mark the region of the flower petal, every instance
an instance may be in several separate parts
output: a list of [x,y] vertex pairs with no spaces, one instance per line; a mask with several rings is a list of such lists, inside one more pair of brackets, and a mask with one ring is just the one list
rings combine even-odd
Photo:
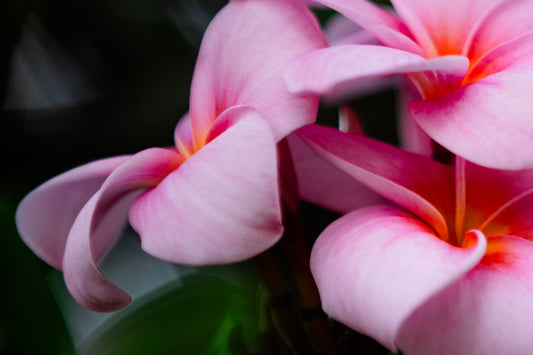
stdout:
[[61,269],[65,245],[69,231],[76,217],[84,205],[99,188],[110,173],[130,156],[120,156],[96,161],[70,170],[46,182],[28,194],[20,203],[16,212],[16,222],[19,233],[26,244],[42,259],[56,268]]
[[383,198],[372,191],[344,172],[333,166],[319,156],[317,152],[312,149],[306,144],[295,134],[291,134],[287,138],[294,164],[294,167],[301,199],[339,213],[346,213],[359,208],[384,202]]
[[424,131],[440,144],[454,153],[477,164],[497,169],[520,169],[533,167],[533,146],[531,142],[533,138],[533,102],[530,98],[530,84],[533,79],[533,56],[530,55],[502,71],[434,99],[410,102],[409,109],[414,118]]
[[130,297],[116,286],[110,282],[98,271],[97,264],[102,257],[116,240],[125,224],[127,219],[127,211],[135,196],[144,188],[155,185],[170,172],[176,169],[182,159],[175,151],[157,148],[152,148],[136,154],[119,166],[111,173],[102,186],[85,205],[76,218],[68,236],[63,261],[63,269],[66,285],[72,295],[80,304],[89,309],[102,312],[114,311],[124,307],[130,302]]
[[533,328],[533,273],[533,244],[528,241],[510,236],[487,238],[487,253],[479,265],[457,281],[419,307],[402,325],[397,338],[398,347],[406,354],[452,354],[456,355],[487,354],[503,354],[518,355],[530,353],[533,346],[533,338],[530,333]]
[[466,54],[462,52],[465,41],[478,25],[490,11],[492,7],[503,0],[458,0],[451,6],[448,0],[434,0],[430,2],[422,0],[392,0],[394,7],[400,16],[406,23],[413,35],[424,50],[428,57],[435,57],[439,55],[460,54]]
[[398,329],[405,319],[426,300],[462,276],[477,264],[482,257],[486,246],[485,240],[481,234],[474,233],[470,236],[468,248],[457,248],[437,238],[430,227],[409,213],[398,208],[385,206],[377,206],[358,210],[344,216],[332,224],[320,235],[313,248],[311,258],[311,269],[319,290],[325,312],[337,320],[358,331],[374,338],[392,351],[396,351],[395,338]]
[[366,85],[364,81],[375,80],[375,76],[385,76],[399,74],[432,72],[434,77],[443,82],[438,85],[455,86],[461,82],[468,70],[469,61],[466,57],[458,56],[449,56],[436,58],[428,60],[418,55],[388,47],[367,45],[342,45],[318,50],[300,57],[289,65],[285,73],[285,79],[290,92],[326,94],[330,97],[338,98],[348,95],[360,85]]
[[407,152],[380,142],[356,135],[346,134],[331,128],[311,125],[300,129],[295,133],[315,150],[327,161],[383,196],[416,214],[433,227],[440,237],[444,239],[448,238],[448,226],[453,226],[453,222],[445,219],[453,215],[454,205],[454,187],[453,172],[451,168],[436,162],[426,157]]
[[168,176],[155,188],[147,191],[136,200],[130,210],[130,221],[135,230],[139,232],[144,250],[155,257],[176,263],[201,265],[241,261],[256,255],[276,243],[282,232],[280,205],[278,192],[276,146],[268,123],[257,111],[248,107],[235,107],[228,110],[217,119],[213,128],[219,134]]
[[472,44],[469,53],[469,57],[475,60],[491,50],[503,44],[511,41],[533,31],[533,23],[531,20],[533,13],[533,2],[526,0],[520,0],[518,1],[504,1],[500,3],[498,7],[492,7],[492,11],[479,28],[472,40]]
[[[191,91],[190,109],[195,139],[199,140],[198,135],[207,133],[213,121],[225,110],[236,105],[244,105],[254,107],[264,116],[272,126],[276,140],[279,140],[296,128],[314,122],[319,100],[315,97],[288,94],[282,78],[282,73],[286,65],[297,56],[326,45],[326,41],[315,18],[305,6],[297,1],[280,0],[270,1],[253,1],[233,1],[223,8],[209,26],[204,37],[196,65]],[[202,142],[196,142],[196,147],[200,148]]]
[[[530,208],[527,204],[528,196],[533,188],[533,169],[514,171],[490,169],[468,162],[464,162],[465,205],[466,209],[462,233],[473,228],[481,229],[487,235],[501,234],[525,236],[525,234],[514,229],[512,233],[508,230],[500,230],[503,226],[517,228],[532,219],[527,215]],[[497,215],[502,213],[505,209],[509,209],[506,213],[510,219],[506,221],[499,219],[502,223],[494,223],[489,227],[493,230],[498,225],[499,232],[491,232],[485,228]],[[487,198],[487,191],[490,191],[490,198]]]
[[423,55],[423,52],[419,45],[415,42],[401,20],[392,13],[385,10],[374,4],[365,0],[319,0],[320,3],[326,5],[344,15],[371,33],[385,44],[390,47],[410,52],[419,55]]

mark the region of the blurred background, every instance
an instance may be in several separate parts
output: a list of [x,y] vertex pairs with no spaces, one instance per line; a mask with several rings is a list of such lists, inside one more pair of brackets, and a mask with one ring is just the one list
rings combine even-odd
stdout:
[[[204,30],[213,16],[227,2],[222,0],[108,0],[78,1],[49,0],[5,0],[0,14],[4,49],[0,55],[0,170],[0,267],[2,291],[0,295],[3,306],[0,321],[0,354],[72,354],[76,351],[96,354],[177,353],[173,345],[181,341],[180,353],[218,353],[220,342],[231,342],[232,353],[245,353],[261,325],[257,325],[257,277],[246,263],[232,267],[193,269],[170,265],[140,255],[138,239],[129,229],[109,257],[121,261],[104,265],[104,271],[121,281],[124,288],[138,296],[140,301],[128,311],[113,317],[97,315],[76,307],[65,291],[62,276],[35,256],[19,238],[14,222],[16,205],[29,191],[48,179],[71,168],[99,158],[122,154],[130,154],[149,147],[173,145],[173,129],[181,116],[187,112],[189,91],[195,60]],[[394,91],[385,91],[349,102],[364,120],[363,124],[367,134],[397,144],[394,123]],[[337,215],[304,204],[303,209],[306,233],[311,240]],[[323,107],[320,113],[321,122],[334,122],[336,115],[335,107]],[[333,12],[317,9],[318,16],[324,21]],[[133,266],[136,278],[131,278],[123,271]],[[370,343],[374,353],[388,353],[380,347]]]

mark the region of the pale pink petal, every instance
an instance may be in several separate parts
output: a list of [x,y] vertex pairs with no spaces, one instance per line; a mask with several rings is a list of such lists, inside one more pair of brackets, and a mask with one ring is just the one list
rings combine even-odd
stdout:
[[294,164],[294,167],[301,199],[339,213],[346,213],[359,208],[384,202],[383,198],[357,181],[349,175],[335,167],[323,159],[312,149],[306,144],[295,134],[291,134],[287,138]]
[[473,38],[471,47],[468,55],[475,60],[487,52],[503,44],[520,37],[533,31],[533,21],[531,21],[533,14],[533,2],[526,0],[520,0],[516,1],[502,1],[498,7],[494,7],[480,27]]
[[[533,167],[533,102],[530,96],[530,88],[533,77],[533,66],[523,61],[505,69],[505,70],[453,91],[440,97],[428,100],[410,102],[409,110],[422,129],[440,144],[454,153],[480,165],[501,169],[520,169]],[[533,56],[525,57],[530,63]]]
[[403,324],[396,339],[398,347],[406,354],[421,355],[432,354],[439,355],[452,354],[456,355],[491,354],[521,355],[530,353],[533,348],[533,297],[533,244],[525,240],[509,236],[487,238],[487,253],[481,263],[453,284],[420,306]]
[[409,315],[428,299],[461,277],[476,265],[483,256],[486,246],[486,239],[479,233],[469,233],[466,248],[455,247],[437,238],[430,227],[410,213],[395,207],[379,206],[361,209],[344,216],[332,224],[321,234],[313,247],[311,258],[311,269],[319,290],[324,310],[330,316],[357,331],[372,337],[391,350],[396,351],[395,337],[398,329]]
[[[325,39],[314,16],[303,4],[289,0],[257,1],[233,1],[220,11],[207,30],[203,40],[196,66],[191,89],[190,111],[196,141],[199,135],[205,135],[214,120],[225,110],[236,105],[244,105],[253,107],[265,116],[272,127],[277,141],[296,128],[314,122],[318,103],[316,97],[289,94],[282,79],[283,70],[288,63],[299,55],[326,45]],[[198,148],[201,144],[195,143]]]
[[400,16],[405,22],[427,56],[431,58],[439,55],[460,54],[467,55],[462,51],[466,41],[473,31],[478,27],[490,10],[503,0],[455,0],[452,7],[448,0],[435,0],[431,1],[419,0],[392,0],[394,7]]
[[187,157],[193,155],[195,150],[194,147],[193,135],[191,123],[191,118],[189,113],[187,113],[179,120],[177,125],[175,129],[174,136],[175,145],[178,150],[182,156]]
[[451,218],[454,208],[454,186],[453,171],[450,167],[436,162],[426,157],[404,151],[392,146],[360,136],[343,133],[334,129],[313,125],[300,128],[296,133],[301,138],[315,150],[327,161],[383,196],[416,214],[432,226],[441,238],[445,239],[449,238],[448,226],[453,226]]
[[201,265],[236,262],[252,257],[273,245],[281,237],[282,229],[277,177],[277,164],[275,140],[267,122],[257,111],[247,107],[235,107],[220,115],[213,128],[215,138],[183,163],[179,168],[168,176],[156,187],[147,191],[136,200],[130,210],[130,222],[141,237],[142,247],[146,252],[158,258],[176,263]]
[[[463,79],[469,68],[469,62],[466,57],[458,56],[450,56],[434,58],[429,60],[415,54],[387,47],[367,45],[342,45],[314,51],[295,60],[286,68],[285,79],[290,92],[325,94],[329,97],[337,98],[347,96],[360,85],[365,85],[370,80],[374,80],[376,76],[388,76],[396,74],[420,73],[426,79],[427,73],[432,72],[432,86],[438,84],[439,88],[446,87],[456,87]],[[423,81],[418,89],[422,91],[428,91]]]
[[19,234],[27,245],[42,259],[56,268],[61,269],[64,250],[68,234],[73,223],[83,206],[100,187],[109,174],[118,166],[130,157],[122,156],[97,161],[75,168],[56,177],[46,182],[31,192],[22,200],[17,209],[15,218]]
[[417,43],[413,39],[403,22],[393,14],[365,0],[320,0],[319,2],[337,11],[364,28],[385,44],[390,47],[407,51],[416,54],[423,55],[423,51]]
[[103,312],[115,311],[126,306],[130,300],[129,296],[109,281],[98,271],[97,264],[102,257],[115,242],[126,222],[128,209],[134,199],[142,189],[155,185],[171,172],[177,168],[181,158],[175,151],[157,148],[152,148],[136,154],[119,166],[111,173],[97,193],[87,202],[78,215],[69,233],[63,260],[63,271],[67,287],[78,303],[91,310]]

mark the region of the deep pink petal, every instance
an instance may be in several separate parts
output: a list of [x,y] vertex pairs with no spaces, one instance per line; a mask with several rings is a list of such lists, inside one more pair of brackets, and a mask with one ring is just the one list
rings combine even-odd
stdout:
[[533,167],[533,102],[530,97],[530,85],[533,79],[533,67],[531,63],[533,57],[530,56],[503,71],[434,99],[412,102],[409,106],[410,112],[424,131],[440,144],[454,153],[480,165],[502,169],[520,169]]
[[[285,0],[261,1],[231,1],[214,19],[207,30],[203,40],[196,66],[191,91],[190,110],[195,138],[199,141],[199,136],[207,134],[212,123],[224,110],[236,105],[244,105],[253,107],[265,116],[272,127],[277,141],[293,130],[305,124],[314,122],[318,103],[316,97],[289,94],[282,79],[282,74],[285,67],[291,60],[309,51],[326,46],[326,42],[315,18],[305,6],[297,1]],[[198,149],[203,142],[196,142]]]
[[275,141],[267,122],[257,111],[247,107],[235,107],[220,115],[212,130],[218,131],[214,139],[182,164],[178,169],[168,176],[155,188],[147,191],[136,200],[130,210],[130,221],[135,230],[140,233],[143,250],[161,259],[178,263],[199,265],[236,262],[252,257],[273,245],[281,237],[282,229],[277,177],[277,165]]
[[343,133],[334,129],[313,125],[300,128],[296,133],[300,137],[330,163],[358,180],[365,185],[387,198],[416,214],[433,227],[440,237],[444,239],[448,238],[448,227],[453,225],[450,219],[454,209],[454,187],[453,172],[450,167],[440,164],[426,157],[404,151],[386,144],[360,136]]
[[505,236],[488,238],[487,253],[481,263],[463,277],[418,308],[403,324],[396,340],[399,348],[405,353],[414,355],[437,354],[471,355],[476,354],[501,354],[518,355],[530,353],[533,346],[533,338],[530,333],[533,328],[533,267],[533,243],[519,238]]
[[80,304],[89,309],[102,312],[114,311],[124,307],[130,302],[130,297],[116,286],[106,279],[98,270],[97,265],[101,258],[115,242],[126,222],[128,209],[134,199],[142,189],[155,185],[178,166],[181,158],[175,151],[157,148],[152,148],[136,154],[119,166],[111,173],[97,193],[87,202],[78,215],[69,233],[63,260],[63,270],[66,284],[71,294]]
[[75,168],[56,177],[46,182],[31,192],[22,200],[17,209],[16,216],[17,227],[20,235],[27,245],[41,258],[54,267],[61,269],[65,245],[69,231],[76,217],[84,205],[99,188],[110,173],[130,156],[122,156],[97,161]]
[[[432,82],[432,85],[448,86],[453,87],[458,85],[463,79],[468,70],[469,62],[466,57],[458,56],[450,56],[435,58],[429,60],[415,54],[387,47],[367,45],[342,45],[314,51],[295,60],[286,68],[285,77],[289,91],[294,92],[326,94],[330,97],[342,97],[348,95],[360,85],[366,85],[365,81],[374,80],[376,76],[385,76],[397,74],[418,73],[433,73],[433,77],[440,82]],[[426,88],[421,86],[420,91]]]
[[341,213],[346,213],[359,208],[384,202],[383,198],[357,181],[352,177],[344,172],[333,166],[323,159],[312,149],[306,144],[294,133],[287,137],[294,164],[294,167],[299,191],[302,199],[325,208]]
[[369,335],[391,350],[396,351],[395,337],[398,329],[407,317],[424,302],[462,276],[476,265],[483,256],[486,245],[485,238],[479,233],[468,234],[468,248],[455,247],[437,238],[430,227],[409,213],[394,207],[378,206],[358,210],[342,217],[327,228],[319,237],[313,248],[311,258],[311,269],[319,290],[324,310],[329,315],[359,332]]
[[413,39],[402,21],[393,14],[365,0],[320,0],[319,2],[332,8],[345,16],[371,33],[385,44],[390,47],[407,51],[416,54],[423,55],[423,51],[417,43]]

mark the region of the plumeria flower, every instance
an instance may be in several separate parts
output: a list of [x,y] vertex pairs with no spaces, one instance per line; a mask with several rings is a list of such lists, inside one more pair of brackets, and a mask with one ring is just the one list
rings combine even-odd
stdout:
[[417,123],[434,140],[454,153],[483,166],[504,169],[533,168],[533,102],[530,98],[530,84],[533,80],[533,0],[461,0],[457,1],[391,0],[396,14],[364,0],[319,0],[324,4],[338,11],[373,34],[383,45],[346,44],[318,50],[303,56],[290,65],[285,75],[290,91],[319,93],[329,97],[338,97],[348,94],[370,78],[404,74],[415,88],[415,94],[408,109]]
[[306,7],[295,1],[248,0],[230,2],[212,21],[203,39],[194,74],[190,100],[190,113],[181,119],[175,131],[175,148],[149,148],[134,155],[104,159],[76,168],[50,180],[31,192],[19,205],[16,217],[18,229],[23,239],[35,253],[51,265],[63,271],[67,287],[76,300],[83,306],[95,311],[113,311],[128,305],[131,297],[100,274],[97,264],[116,239],[128,217],[133,228],[140,234],[143,250],[159,259],[182,264],[201,265],[236,262],[252,257],[276,243],[282,232],[277,170],[276,143],[296,128],[314,121],[318,104],[316,96],[289,94],[282,79],[282,72],[287,63],[303,53],[324,46],[325,40],[316,20]]
[[312,248],[311,269],[319,290],[325,312],[335,319],[358,331],[374,338],[392,351],[400,350],[406,354],[527,354],[533,347],[533,178],[533,169],[510,171],[482,167],[457,157],[454,166],[444,165],[422,155],[411,153],[359,135],[349,135],[330,128],[308,125],[297,131],[297,135],[314,149],[328,162],[390,200],[390,204],[362,208],[345,215],[326,228]]

